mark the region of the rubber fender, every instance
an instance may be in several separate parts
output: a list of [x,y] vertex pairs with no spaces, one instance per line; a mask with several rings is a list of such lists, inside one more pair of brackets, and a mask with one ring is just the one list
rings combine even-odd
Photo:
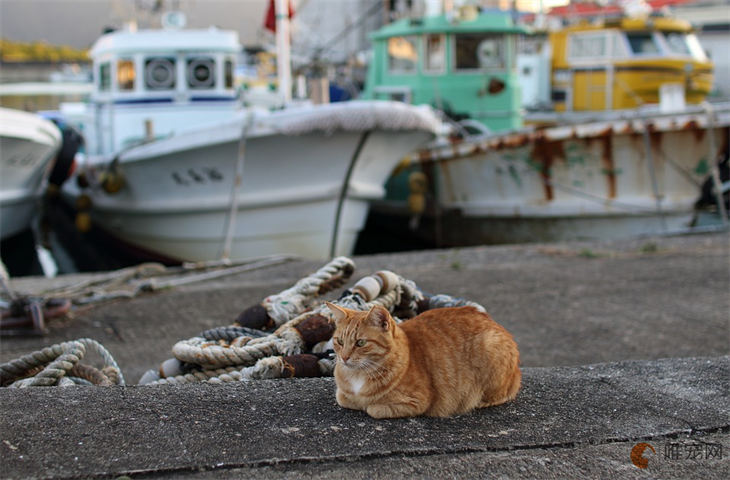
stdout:
[[105,192],[112,194],[119,192],[125,184],[124,176],[120,172],[114,171],[106,171],[101,176],[101,185]]

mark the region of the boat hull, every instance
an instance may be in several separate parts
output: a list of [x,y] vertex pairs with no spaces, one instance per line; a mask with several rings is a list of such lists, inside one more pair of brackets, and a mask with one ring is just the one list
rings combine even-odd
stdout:
[[[376,128],[330,132],[318,129],[292,134],[270,126],[278,124],[273,118],[262,127],[255,119],[242,149],[240,138],[243,120],[140,146],[120,154],[117,169],[124,178],[124,188],[111,195],[98,185],[85,191],[92,201],[91,218],[98,227],[124,242],[169,259],[189,261],[203,261],[227,257],[233,259],[272,254],[294,254],[312,258],[351,253],[358,233],[365,223],[369,201],[383,197],[385,180],[404,155],[433,138],[433,133],[425,129],[392,130]],[[240,150],[243,150],[241,184],[235,189]],[[81,193],[68,188],[69,197],[76,197]],[[97,174],[105,162],[97,158]],[[344,184],[349,186],[342,196]]]
[[[614,238],[671,232],[688,228],[694,218],[694,206],[699,197],[701,185],[710,175],[710,160],[724,150],[730,124],[730,107],[717,109],[712,118],[703,112],[591,123],[499,135],[421,151],[418,155],[420,166],[430,177],[433,203],[420,219],[418,229],[412,233],[420,239],[439,246]],[[375,223],[393,228],[406,222],[387,218],[409,216],[405,202],[376,205]]]
[[0,192],[0,238],[4,239],[14,235],[28,228],[37,209],[38,202],[43,192],[54,157],[61,145],[61,136],[54,124],[34,114],[3,108],[0,112]]

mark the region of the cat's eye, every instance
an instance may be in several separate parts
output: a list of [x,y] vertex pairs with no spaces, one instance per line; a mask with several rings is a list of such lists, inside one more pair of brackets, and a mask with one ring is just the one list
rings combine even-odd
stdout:
[[366,340],[364,339],[358,339],[356,342],[356,346],[358,347],[362,347],[366,344]]
[[339,345],[343,345],[344,343],[342,338],[340,337],[336,337],[336,340]]

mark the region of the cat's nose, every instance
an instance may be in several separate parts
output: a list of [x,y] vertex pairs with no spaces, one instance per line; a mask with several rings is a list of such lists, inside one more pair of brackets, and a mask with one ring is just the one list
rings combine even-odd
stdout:
[[350,357],[350,355],[347,355],[341,354],[340,357],[344,363],[347,363]]

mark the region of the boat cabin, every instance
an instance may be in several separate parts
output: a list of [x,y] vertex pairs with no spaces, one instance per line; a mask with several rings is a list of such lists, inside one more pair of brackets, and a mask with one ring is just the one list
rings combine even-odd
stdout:
[[713,65],[704,52],[689,23],[682,20],[662,17],[622,18],[595,23],[584,23],[550,33],[549,38],[552,52],[551,99],[556,111],[590,111],[633,108],[652,103],[660,103],[661,90],[671,87],[681,95],[686,103],[701,103],[712,89]]
[[238,108],[234,75],[237,56],[241,49],[236,32],[211,29],[198,30],[168,29],[111,32],[97,39],[90,52],[93,63],[93,89],[90,102],[82,113],[78,107],[67,107],[66,116],[76,117],[86,138],[87,149],[90,154],[109,154],[150,139],[164,137],[181,130],[231,118]]
[[428,104],[443,111],[456,120],[471,119],[494,131],[518,128],[522,125],[520,91],[516,73],[516,51],[517,37],[527,32],[513,23],[509,13],[495,12],[462,19],[445,15],[400,20],[384,27],[372,35],[374,47],[363,97],[371,99],[394,99],[413,104]]

